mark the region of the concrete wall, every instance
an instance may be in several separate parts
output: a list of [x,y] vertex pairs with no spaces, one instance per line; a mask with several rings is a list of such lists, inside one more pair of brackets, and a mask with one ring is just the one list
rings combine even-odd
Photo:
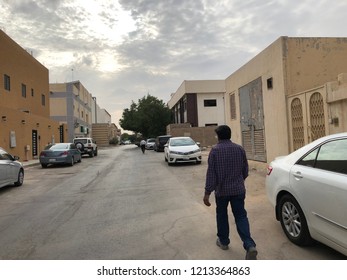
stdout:
[[[265,139],[267,150],[267,159],[273,158],[277,155],[289,152],[288,143],[288,127],[286,113],[285,84],[284,73],[283,48],[283,39],[281,38],[273,43],[259,54],[231,75],[226,80],[226,92],[225,101],[226,123],[232,128],[232,138],[235,143],[242,144],[240,108],[239,88],[260,77],[262,81],[263,104],[265,115],[264,119],[265,127]],[[230,95],[235,94],[236,110],[236,118],[231,120],[230,113]],[[267,88],[267,79],[273,79],[273,87],[270,89]]]
[[[260,77],[262,82],[262,86],[265,132],[265,138],[267,158],[268,162],[280,155],[288,154],[291,150],[290,127],[290,121],[286,99],[299,93],[322,85],[327,82],[332,81],[341,73],[347,72],[347,38],[302,38],[280,37],[260,53],[226,79],[226,93],[225,97],[226,123],[232,128],[233,134],[233,140],[238,143],[242,144],[242,139],[240,121],[240,108],[239,89],[250,82]],[[230,95],[235,94],[236,110],[236,119],[230,119]],[[272,78],[272,88],[267,88],[267,80]]]
[[[197,96],[198,119],[198,125],[199,127],[203,127],[210,124],[216,124],[218,125],[225,124],[225,120],[224,99],[224,93],[198,93]],[[218,106],[214,107],[205,107],[204,104],[204,100],[212,100],[210,99],[215,99]]]
[[330,82],[325,85],[326,89],[327,99],[326,99],[328,106],[328,124],[329,124],[328,128],[329,134],[338,133],[347,131],[347,73],[341,73],[338,77],[337,81]]
[[194,141],[199,142],[201,147],[208,147],[216,144],[217,140],[216,135],[214,131],[216,128],[216,126],[200,127],[192,127],[191,128],[189,124],[171,124],[167,126],[167,134],[168,134],[174,137],[183,136],[187,136],[191,137]]

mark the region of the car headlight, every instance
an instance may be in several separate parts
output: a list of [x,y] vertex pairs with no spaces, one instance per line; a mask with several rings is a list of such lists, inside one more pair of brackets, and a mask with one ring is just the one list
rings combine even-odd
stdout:
[[193,153],[197,153],[202,151],[199,149],[197,149],[193,151]]
[[180,152],[173,151],[169,151],[170,154],[180,154]]

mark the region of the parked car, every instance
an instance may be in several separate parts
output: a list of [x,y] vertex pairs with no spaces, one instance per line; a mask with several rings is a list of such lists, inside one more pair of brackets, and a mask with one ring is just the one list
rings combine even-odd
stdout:
[[169,165],[175,163],[196,162],[194,163],[200,164],[202,159],[201,153],[201,149],[198,147],[199,143],[196,143],[192,138],[188,137],[171,137],[165,145],[164,152],[165,156],[165,160]]
[[40,163],[42,167],[42,168],[46,168],[49,164],[56,165],[60,164],[64,164],[72,166],[77,162],[81,162],[82,155],[80,150],[78,149],[74,143],[59,143],[57,144],[51,144],[45,147],[43,151],[41,151],[39,158]]
[[155,141],[157,139],[153,138],[150,138],[146,140],[146,144],[145,147],[147,150],[154,149]]
[[267,196],[275,208],[275,216],[280,222],[284,232],[290,241],[301,246],[310,245],[314,239],[346,255],[347,255],[347,133],[340,133],[321,138],[284,157],[280,157],[271,162],[268,168],[266,182]]
[[83,154],[87,154],[91,157],[97,156],[98,154],[98,147],[96,141],[95,142],[92,138],[86,137],[78,137],[73,140],[73,142],[80,151],[83,156]]
[[18,156],[13,156],[7,152],[7,151],[0,147],[0,187],[2,187],[13,184],[16,186],[20,186],[23,184],[24,180],[24,169],[22,163],[18,162],[19,158]]
[[164,146],[171,137],[171,135],[164,135],[156,137],[155,143],[153,147],[154,151],[159,152],[163,152],[164,150]]

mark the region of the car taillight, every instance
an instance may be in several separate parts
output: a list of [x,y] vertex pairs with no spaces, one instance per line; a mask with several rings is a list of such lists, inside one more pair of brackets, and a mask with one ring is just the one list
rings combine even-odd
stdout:
[[40,157],[45,157],[46,155],[46,153],[45,152],[41,152],[40,155]]
[[272,166],[268,166],[267,169],[267,173],[268,177],[272,172],[273,168]]
[[63,152],[59,155],[64,156],[68,155],[68,152],[66,151]]

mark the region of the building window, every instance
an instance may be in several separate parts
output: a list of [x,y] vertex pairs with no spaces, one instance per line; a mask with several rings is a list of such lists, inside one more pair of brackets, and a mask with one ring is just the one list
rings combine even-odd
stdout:
[[272,89],[273,87],[273,78],[269,78],[268,80],[267,78],[267,89]]
[[31,96],[34,97],[34,89],[31,89]]
[[216,107],[217,105],[217,100],[215,99],[207,99],[205,100],[204,101],[204,107]]
[[26,85],[24,84],[22,84],[22,97],[26,98]]
[[230,116],[232,120],[235,120],[236,118],[236,107],[235,98],[235,94],[231,94],[230,97]]
[[8,75],[4,74],[4,89],[10,91],[10,77]]
[[218,126],[218,124],[216,123],[209,123],[204,125],[207,127],[208,126]]
[[42,106],[45,106],[46,105],[46,101],[45,96],[43,93],[41,97],[41,102]]

